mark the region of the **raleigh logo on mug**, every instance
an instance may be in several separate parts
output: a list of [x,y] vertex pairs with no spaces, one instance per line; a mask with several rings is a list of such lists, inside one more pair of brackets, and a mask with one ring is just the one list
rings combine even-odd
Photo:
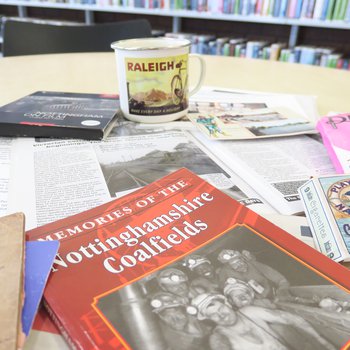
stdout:
[[[154,123],[172,121],[185,116],[188,109],[188,97],[198,91],[202,84],[204,78],[205,68],[204,60],[200,56],[189,54],[190,46],[190,41],[184,39],[162,38],[147,38],[145,39],[131,39],[118,41],[111,44],[116,54],[121,109],[125,117],[134,121],[146,123]],[[194,89],[189,92],[188,83],[188,59],[190,55],[199,59],[201,71],[199,81]]]

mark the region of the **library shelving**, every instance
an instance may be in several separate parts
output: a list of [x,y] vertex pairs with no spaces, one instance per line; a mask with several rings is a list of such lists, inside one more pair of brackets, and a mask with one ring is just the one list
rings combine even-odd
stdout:
[[[15,0],[0,0],[0,6],[12,6],[17,7],[17,16],[25,18],[28,14],[28,8],[42,8],[51,9],[74,10],[82,11],[84,14],[84,22],[90,24],[95,22],[95,13],[100,12],[118,13],[121,14],[152,16],[161,16],[171,18],[171,30],[176,33],[182,31],[182,21],[185,19],[196,19],[204,22],[208,20],[215,21],[238,22],[248,25],[253,23],[258,24],[263,24],[287,27],[289,32],[288,39],[288,46],[293,47],[298,44],[298,37],[300,28],[306,27],[331,29],[336,30],[350,30],[350,22],[343,20],[336,19],[330,20],[328,19],[322,20],[315,18],[292,18],[267,15],[261,15],[251,14],[247,15],[206,11],[199,11],[186,9],[154,8],[147,8],[132,6],[125,6],[105,4],[73,3],[68,3],[49,1]],[[315,5],[320,0],[315,0]],[[348,1],[346,0],[335,0],[338,1]]]
[[[88,24],[142,17],[150,20],[153,29],[159,29],[164,33],[183,34],[190,35],[194,52],[209,54],[217,54],[251,58],[270,59],[288,62],[308,64],[350,70],[350,0],[40,0],[0,0],[0,15],[32,18],[37,17],[45,20],[74,21]],[[243,42],[237,41],[243,38]]]

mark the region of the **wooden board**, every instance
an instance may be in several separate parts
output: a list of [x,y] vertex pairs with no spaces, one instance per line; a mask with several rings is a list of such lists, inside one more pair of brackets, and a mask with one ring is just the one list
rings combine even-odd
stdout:
[[0,218],[0,279],[1,283],[0,304],[0,350],[12,350],[18,348],[18,340],[20,332],[21,322],[21,311],[24,297],[23,288],[24,254],[25,239],[24,230],[24,215],[21,213],[18,213]]

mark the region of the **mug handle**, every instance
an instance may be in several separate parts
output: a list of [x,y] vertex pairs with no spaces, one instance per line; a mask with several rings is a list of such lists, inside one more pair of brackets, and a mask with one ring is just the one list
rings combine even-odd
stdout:
[[201,70],[199,79],[195,87],[190,91],[189,92],[189,96],[191,96],[197,92],[201,87],[203,83],[205,77],[206,67],[204,59],[199,55],[197,54],[189,54],[189,57],[197,58],[199,60],[200,64],[200,70]]

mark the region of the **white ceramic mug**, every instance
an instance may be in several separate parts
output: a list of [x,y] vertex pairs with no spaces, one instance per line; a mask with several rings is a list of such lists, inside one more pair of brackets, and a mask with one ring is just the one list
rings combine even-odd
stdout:
[[[114,42],[110,45],[115,51],[116,56],[121,110],[126,118],[133,121],[145,123],[155,123],[173,121],[186,115],[188,108],[188,100],[190,96],[199,90],[204,79],[205,71],[205,64],[203,58],[197,55],[189,54],[191,42],[189,40],[161,37],[157,38],[129,39]],[[195,56],[200,61],[200,77],[196,86],[189,93],[188,80],[188,56]]]

